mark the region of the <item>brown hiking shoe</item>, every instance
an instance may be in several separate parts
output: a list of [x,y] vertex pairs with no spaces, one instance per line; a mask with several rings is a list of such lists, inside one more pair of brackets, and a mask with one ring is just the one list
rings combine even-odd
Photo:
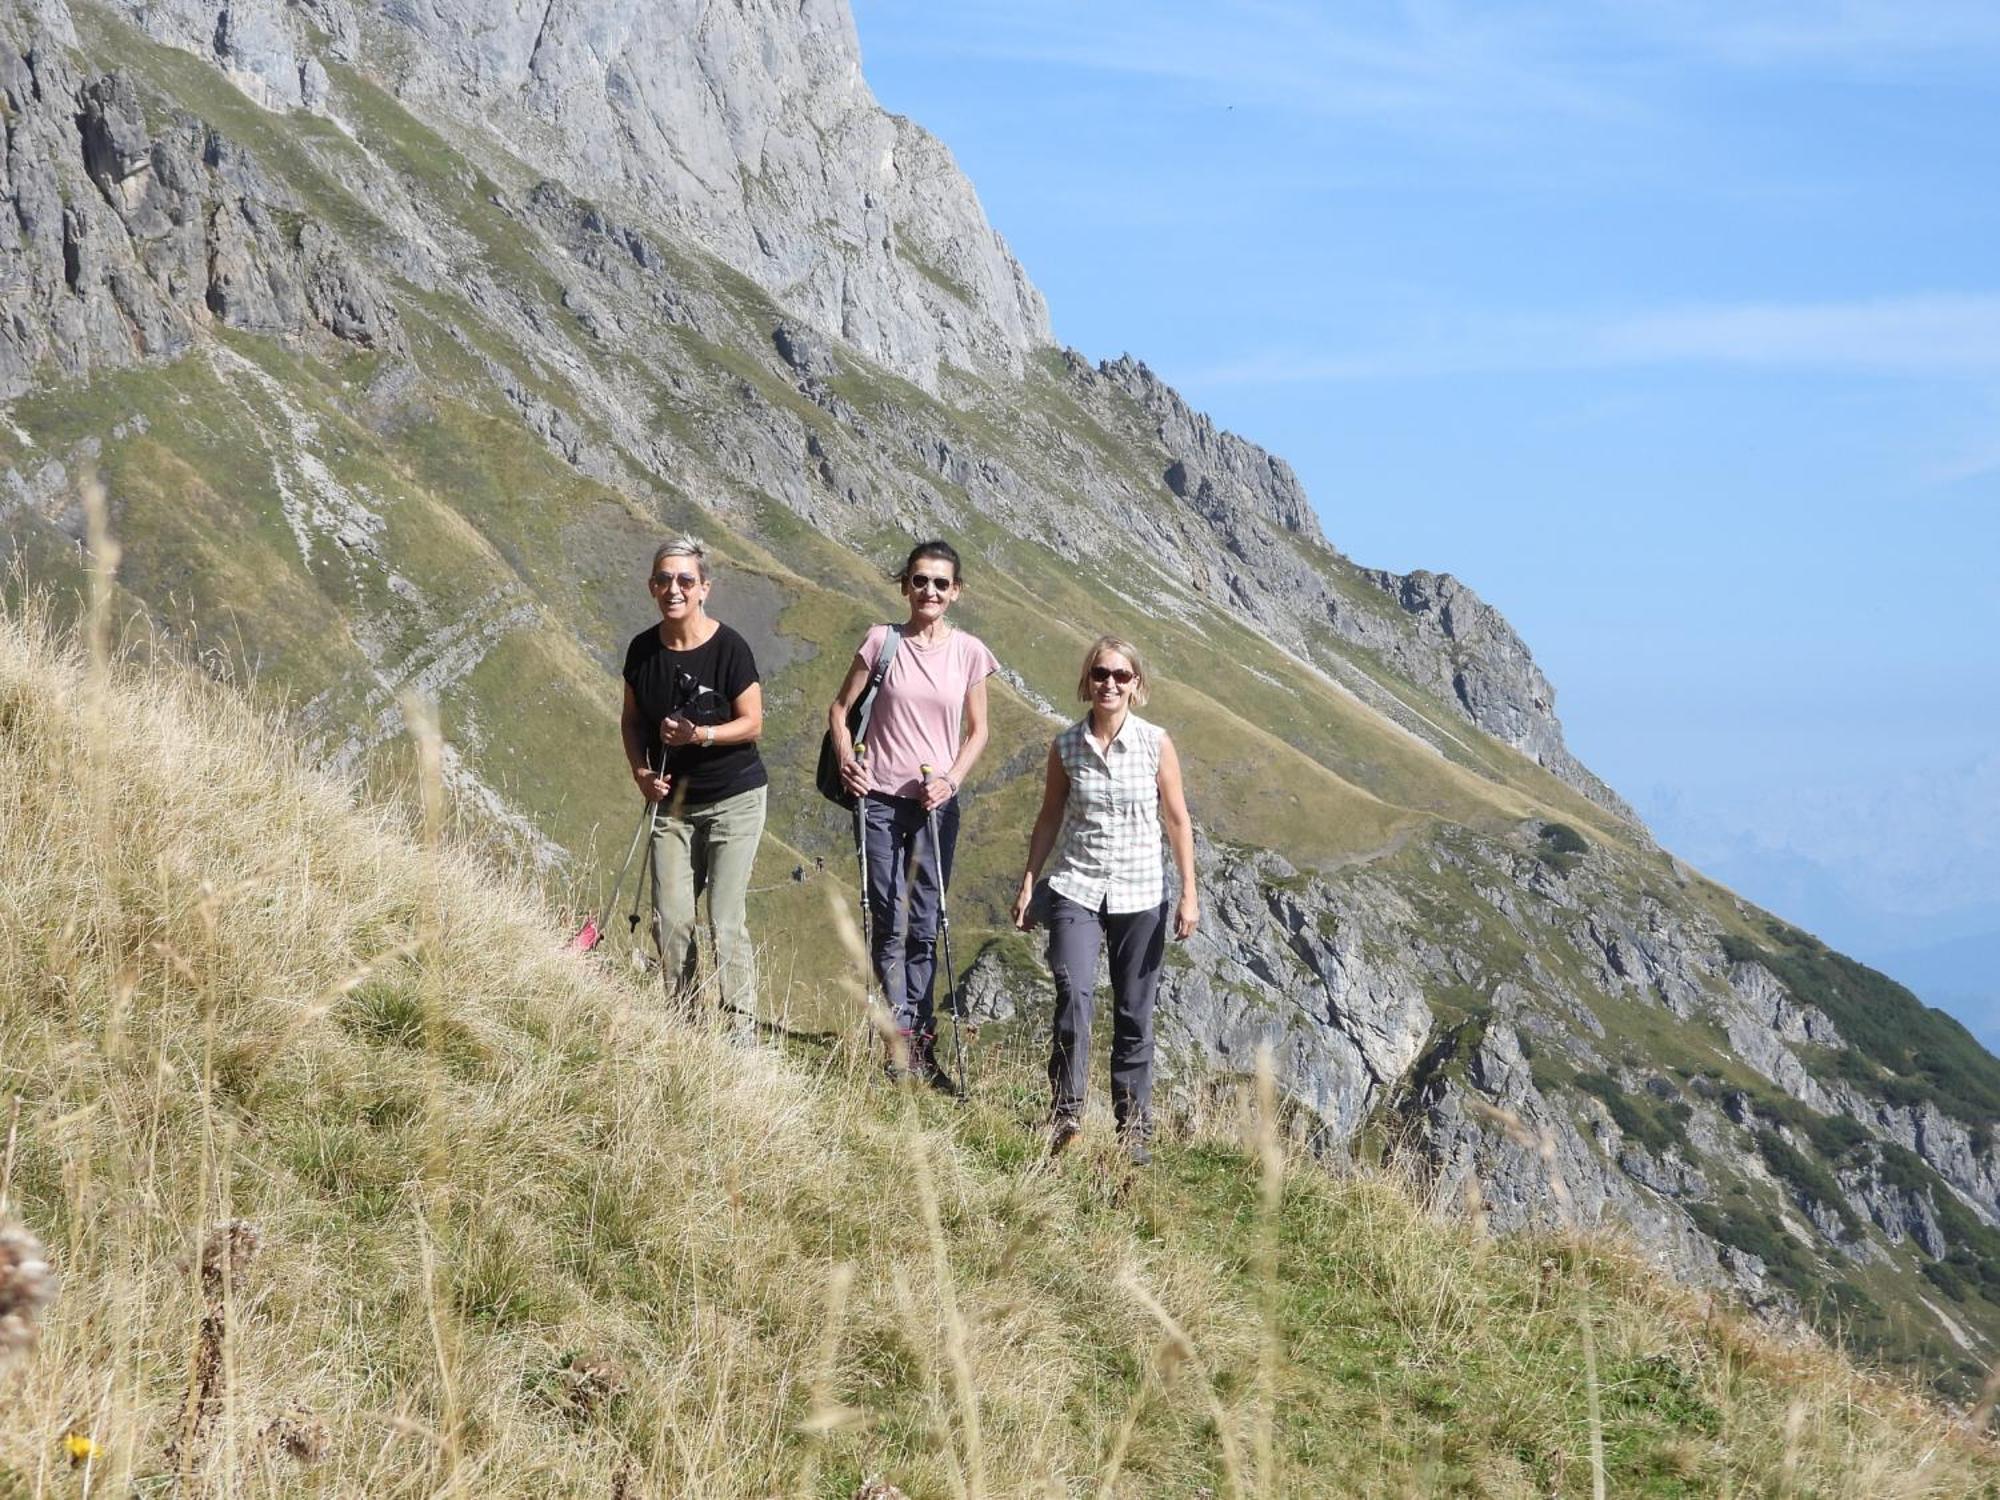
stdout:
[[1058,1113],[1052,1117],[1049,1127],[1049,1153],[1051,1157],[1060,1156],[1081,1132],[1081,1121],[1076,1115]]
[[916,1039],[911,1031],[898,1031],[895,1036],[888,1040],[887,1051],[883,1067],[886,1080],[893,1084],[899,1084],[908,1079],[918,1076]]
[[956,1083],[938,1059],[936,1032],[919,1032],[912,1037],[911,1070],[916,1079],[935,1089],[954,1094],[958,1092]]

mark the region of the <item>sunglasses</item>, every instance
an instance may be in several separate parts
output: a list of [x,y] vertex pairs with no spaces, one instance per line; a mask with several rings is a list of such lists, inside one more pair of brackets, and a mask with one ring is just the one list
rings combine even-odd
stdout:
[[912,591],[923,591],[934,590],[940,593],[948,592],[954,585],[955,581],[952,577],[911,574],[908,578],[908,584]]
[[1098,683],[1113,681],[1122,686],[1130,684],[1136,678],[1136,673],[1130,669],[1109,667],[1098,665],[1091,668],[1089,674],[1092,681]]
[[651,575],[650,582],[655,589],[665,589],[676,585],[684,592],[697,586],[701,581],[699,575],[694,573],[676,573],[656,572]]

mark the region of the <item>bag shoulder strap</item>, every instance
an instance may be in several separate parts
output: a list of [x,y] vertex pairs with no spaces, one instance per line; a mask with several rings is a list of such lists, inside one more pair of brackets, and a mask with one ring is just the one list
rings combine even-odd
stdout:
[[879,687],[896,655],[902,638],[902,627],[891,622],[886,627],[885,640],[878,653],[877,661],[871,677],[871,686]]
[[873,703],[899,648],[902,636],[901,626],[890,622],[886,627],[886,637],[880,649],[868,682],[854,709],[859,718],[854,730],[858,738],[865,731],[872,714]]

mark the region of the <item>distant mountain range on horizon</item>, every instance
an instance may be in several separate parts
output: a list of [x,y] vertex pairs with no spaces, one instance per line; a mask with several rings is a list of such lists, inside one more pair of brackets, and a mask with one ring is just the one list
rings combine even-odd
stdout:
[[1953,1011],[1991,1047],[2000,1047],[2000,755],[1986,755],[1941,772],[1910,773],[1883,783],[1849,778],[1802,782],[1770,793],[1709,791],[1697,797],[1660,785],[1639,792],[1638,809],[1663,843],[1747,898],[1779,911],[1902,981],[1931,1003]]

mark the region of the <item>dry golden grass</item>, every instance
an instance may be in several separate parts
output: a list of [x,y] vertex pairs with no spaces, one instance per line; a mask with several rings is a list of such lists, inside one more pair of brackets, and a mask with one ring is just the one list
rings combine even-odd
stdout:
[[1245,1134],[1167,1143],[1150,1175],[1132,1182],[1100,1142],[1054,1173],[1041,1167],[1022,1094],[999,1078],[968,1108],[876,1085],[869,1037],[742,1052],[713,1030],[665,1019],[653,993],[602,965],[571,957],[534,896],[440,839],[438,810],[371,808],[306,768],[282,736],[217,691],[164,668],[117,667],[20,616],[0,621],[0,1090],[23,1101],[1,1193],[62,1276],[34,1346],[0,1369],[0,1495],[849,1496],[876,1474],[912,1496],[1589,1494],[1598,1440],[1614,1493],[1936,1496],[1996,1493],[1992,1453],[1916,1398],[1862,1378],[1829,1352],[1778,1348],[1599,1245],[1491,1241],[1378,1174],[1336,1178],[1285,1156],[1253,1094]]

